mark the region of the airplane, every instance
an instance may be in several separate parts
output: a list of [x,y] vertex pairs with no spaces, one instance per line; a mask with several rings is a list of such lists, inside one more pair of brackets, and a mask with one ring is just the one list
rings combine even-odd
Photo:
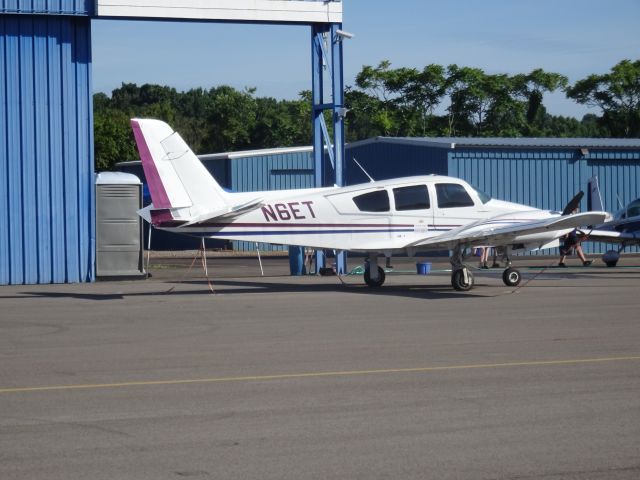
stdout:
[[219,185],[184,141],[168,124],[158,120],[133,118],[131,124],[153,203],[138,213],[156,228],[200,237],[261,242],[365,253],[368,257],[363,279],[369,287],[379,287],[385,282],[385,272],[378,264],[378,257],[404,253],[410,256],[433,250],[451,250],[450,262],[452,266],[451,284],[457,291],[469,291],[474,285],[473,273],[464,263],[464,253],[470,246],[487,245],[497,247],[508,263],[501,277],[507,286],[517,286],[522,279],[520,271],[511,266],[511,254],[518,251],[546,248],[559,245],[559,238],[577,227],[604,223],[607,212],[597,211],[571,214],[580,199],[575,197],[562,212],[545,211],[528,206],[494,199],[459,178],[435,175],[399,178],[349,186],[254,192],[228,192]]
[[[619,244],[618,250],[609,250],[603,254],[602,259],[605,264],[610,267],[615,267],[619,260],[620,254],[627,246],[640,245],[640,198],[632,201],[623,208],[614,213],[611,220],[596,226],[592,230],[581,231],[583,239],[583,241],[591,241],[607,243]],[[598,177],[594,176],[588,180],[589,193],[588,210],[604,210],[602,199],[599,187]]]

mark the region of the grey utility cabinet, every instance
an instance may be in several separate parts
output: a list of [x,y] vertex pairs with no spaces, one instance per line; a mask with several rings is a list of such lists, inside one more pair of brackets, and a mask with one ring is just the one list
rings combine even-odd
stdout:
[[141,181],[134,175],[121,172],[102,172],[96,176],[96,277],[105,277],[138,276],[144,275],[143,254],[143,231],[142,218],[136,213],[142,206],[143,191]]

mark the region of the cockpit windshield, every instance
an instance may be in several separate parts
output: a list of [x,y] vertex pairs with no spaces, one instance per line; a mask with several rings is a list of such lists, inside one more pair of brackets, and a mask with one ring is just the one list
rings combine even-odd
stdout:
[[629,204],[626,209],[624,218],[628,218],[638,216],[640,216],[640,199],[636,199]]
[[493,198],[492,197],[484,192],[473,186],[471,187],[475,190],[479,197],[482,203],[485,204],[491,200]]

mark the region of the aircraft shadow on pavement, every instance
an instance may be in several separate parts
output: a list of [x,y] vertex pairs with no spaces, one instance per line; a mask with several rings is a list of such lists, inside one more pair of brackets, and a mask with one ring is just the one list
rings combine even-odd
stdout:
[[494,295],[480,295],[472,291],[468,292],[455,292],[448,284],[436,285],[413,284],[393,285],[387,285],[376,289],[372,289],[363,284],[303,284],[292,282],[251,281],[247,279],[235,280],[212,280],[214,294],[210,291],[206,280],[188,280],[178,283],[170,282],[157,284],[158,288],[154,291],[135,291],[112,293],[83,293],[76,291],[71,292],[51,291],[25,291],[18,295],[2,298],[28,299],[36,297],[47,298],[62,298],[97,301],[122,300],[127,298],[163,296],[210,295],[214,297],[218,295],[236,295],[282,293],[336,293],[428,299],[435,299],[492,297]]
[[[413,298],[443,299],[450,298],[460,298],[461,296],[482,297],[487,295],[479,295],[472,292],[454,292],[449,284],[436,285],[413,284],[393,285],[386,285],[379,288],[373,289],[359,283],[349,283],[341,284],[337,278],[335,284],[302,284],[295,282],[285,282],[253,281],[246,279],[234,280],[223,279],[212,282],[216,294],[227,295],[262,293],[341,293],[382,296],[399,296]],[[180,289],[180,285],[202,285],[204,293],[210,293],[207,287],[207,281],[189,280],[177,285],[173,293],[185,293]],[[225,288],[216,289],[216,286]]]
[[[430,299],[466,298],[490,298],[498,294],[484,290],[482,294],[475,290],[464,292],[453,291],[444,275],[441,284],[429,285],[417,283],[409,283],[398,285],[388,284],[374,290],[361,283],[349,283],[341,284],[336,276],[336,283],[299,283],[294,280],[282,282],[282,279],[291,277],[275,276],[280,281],[268,281],[269,277],[259,277],[260,281],[252,281],[250,277],[235,279],[224,278],[211,280],[215,295],[226,295],[280,293],[343,293],[367,295]],[[25,299],[37,297],[48,298],[63,298],[98,301],[119,300],[127,298],[173,295],[212,295],[204,278],[192,278],[176,282],[164,280],[155,284],[158,288],[153,291],[137,291],[97,293],[99,292],[84,293],[77,291],[27,291],[11,296],[0,296],[0,298]],[[552,272],[543,271],[538,273],[525,272],[523,284],[520,288],[557,288],[557,285],[548,285],[548,281],[561,280],[564,287],[583,288],[574,284],[571,281],[588,279],[597,280],[640,280],[637,271],[597,271],[593,270],[581,272],[564,271],[560,272],[556,269]],[[485,283],[480,275],[476,275],[476,289],[483,286],[493,287],[492,283]],[[595,285],[590,283],[591,287],[611,288],[610,284]],[[500,282],[498,286],[502,289],[507,288]],[[487,273],[487,279],[495,276]],[[123,289],[120,284],[117,289]]]
[[44,292],[30,291],[28,292],[23,292],[19,295],[7,296],[2,296],[0,298],[21,299],[25,299],[29,300],[35,297],[46,298],[56,298],[75,299],[101,301],[108,300],[121,300],[127,297],[132,296],[148,295],[149,294],[135,293],[130,294],[116,293],[86,293],[86,294],[75,292]]

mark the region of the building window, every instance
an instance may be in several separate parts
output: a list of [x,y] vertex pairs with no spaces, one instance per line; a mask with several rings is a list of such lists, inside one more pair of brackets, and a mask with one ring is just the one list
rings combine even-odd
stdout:
[[474,203],[464,187],[459,184],[447,184],[444,183],[440,184],[436,184],[436,191],[439,208],[453,208],[474,206]]
[[397,211],[417,210],[428,209],[430,208],[430,204],[428,192],[426,185],[416,185],[412,186],[394,188],[393,191],[395,202],[395,207]]
[[360,211],[367,212],[386,212],[390,210],[389,196],[386,190],[380,190],[353,197],[354,202]]

